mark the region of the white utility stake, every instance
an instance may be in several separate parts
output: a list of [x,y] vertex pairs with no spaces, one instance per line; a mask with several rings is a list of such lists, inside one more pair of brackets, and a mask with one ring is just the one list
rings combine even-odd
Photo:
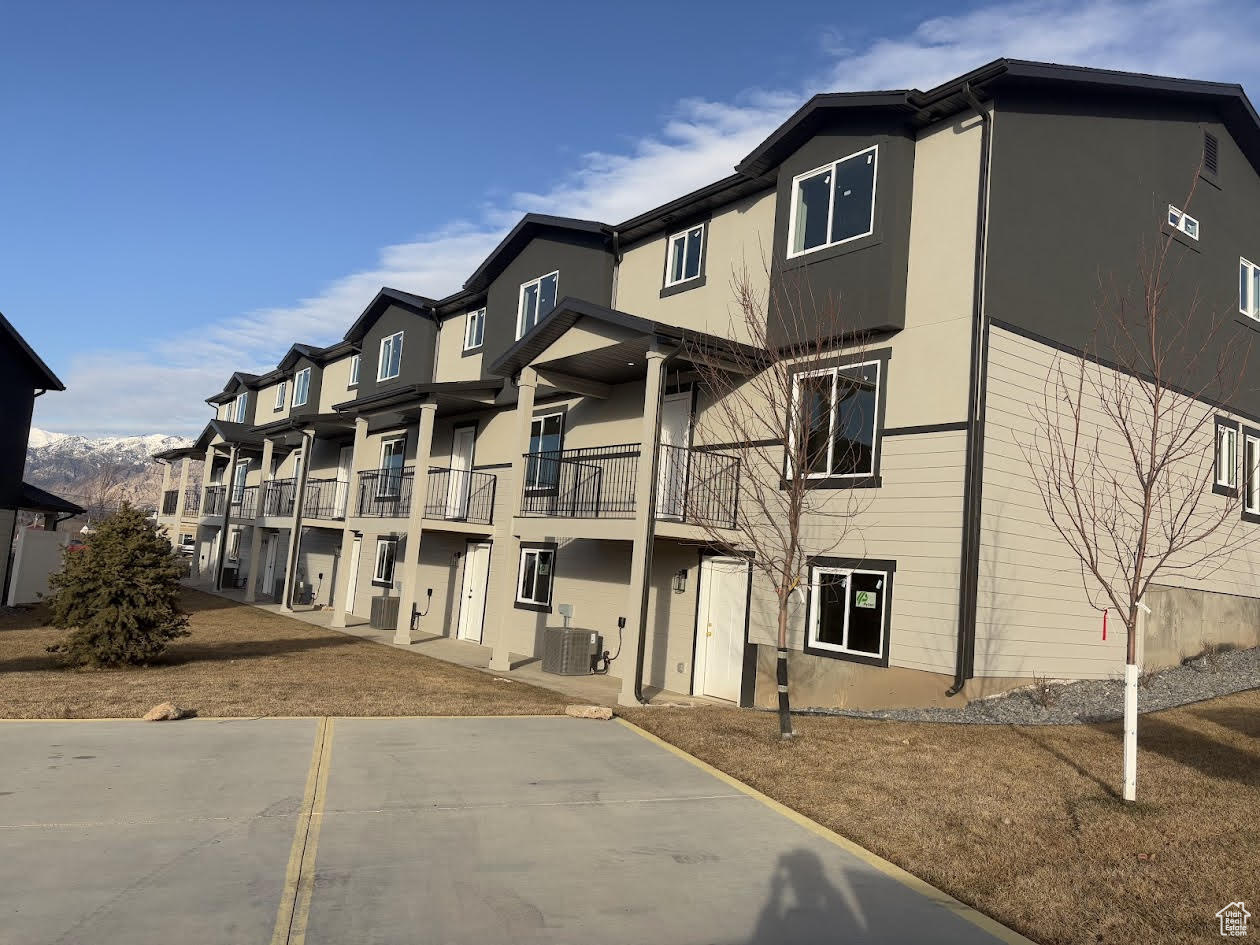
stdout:
[[[1136,800],[1137,767],[1138,685],[1140,670],[1140,663],[1130,664],[1126,662],[1124,703],[1123,792],[1124,800],[1132,802]],[[1145,615],[1151,612],[1144,602],[1138,601],[1139,610],[1136,630],[1138,659],[1143,649],[1141,645],[1145,621]]]

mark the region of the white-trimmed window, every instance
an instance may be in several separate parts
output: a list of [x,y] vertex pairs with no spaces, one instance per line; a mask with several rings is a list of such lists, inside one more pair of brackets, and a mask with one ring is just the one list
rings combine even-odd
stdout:
[[520,289],[516,338],[520,339],[544,317],[553,310],[557,302],[558,280],[558,270],[522,284]]
[[1245,489],[1244,502],[1244,509],[1248,514],[1260,516],[1260,436],[1247,432],[1244,436],[1243,463]]
[[381,444],[380,465],[378,473],[377,498],[396,497],[400,495],[404,468],[406,436],[397,436],[383,440]]
[[247,412],[248,396],[246,392],[241,392],[235,399],[229,416],[232,421],[239,423],[246,422],[247,416]]
[[232,489],[231,501],[234,503],[240,503],[243,499],[245,489],[247,484],[247,480],[249,465],[249,459],[239,459],[235,468]]
[[377,381],[383,381],[398,377],[400,373],[404,336],[404,332],[397,332],[382,339],[380,345]]
[[790,258],[869,235],[873,232],[878,146],[873,146],[797,176],[793,179],[787,256]]
[[480,347],[484,341],[484,335],[486,312],[485,307],[478,310],[468,312],[466,316],[465,331],[463,350],[468,351]]
[[277,386],[274,407],[276,411],[283,410],[286,401],[287,381],[281,380]]
[[1199,221],[1171,204],[1168,208],[1168,222],[1171,227],[1185,234],[1196,242],[1199,238]]
[[1241,313],[1254,319],[1260,320],[1260,266],[1240,257],[1239,278],[1239,309]]
[[233,528],[229,534],[229,543],[228,547],[227,560],[235,562],[239,561],[242,541],[242,529],[238,528]]
[[669,238],[667,252],[667,264],[665,280],[665,288],[693,280],[701,275],[705,226],[702,224],[685,231],[675,234]]
[[294,377],[294,382],[292,404],[294,408],[305,405],[308,402],[311,373],[311,368],[307,367],[296,373]]
[[859,478],[875,476],[881,372],[881,361],[875,360],[803,372],[794,376],[793,383],[793,410],[795,414],[788,456],[787,476],[802,474],[810,478]]
[[551,605],[554,572],[555,550],[550,548],[528,547],[521,549],[516,603],[547,608]]
[[531,492],[545,492],[555,490],[558,486],[560,470],[560,451],[562,450],[564,415],[561,411],[534,417],[531,421],[529,451],[525,472],[525,488]]
[[359,379],[361,362],[361,354],[356,354],[351,357],[348,388],[356,387],[359,383]]
[[373,577],[373,584],[383,586],[393,586],[397,544],[397,538],[382,538],[377,540]]
[[1218,420],[1216,424],[1216,452],[1215,467],[1216,485],[1228,489],[1236,489],[1238,481],[1238,427],[1231,422]]
[[885,643],[886,612],[890,580],[888,572],[861,568],[815,567],[811,569],[810,592],[810,617],[807,630],[807,648],[879,662],[886,662]]

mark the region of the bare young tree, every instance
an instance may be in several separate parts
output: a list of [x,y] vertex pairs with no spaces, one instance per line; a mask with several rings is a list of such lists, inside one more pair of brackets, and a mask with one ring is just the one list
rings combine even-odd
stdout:
[[[707,541],[719,554],[744,559],[772,590],[777,607],[777,679],[780,732],[784,739],[793,737],[788,684],[788,642],[793,594],[808,594],[811,558],[835,551],[855,532],[855,518],[867,505],[865,489],[832,488],[841,476],[846,486],[873,468],[873,431],[879,367],[859,364],[867,338],[844,323],[839,306],[829,299],[819,302],[801,282],[785,280],[764,263],[760,280],[744,265],[732,274],[735,305],[728,334],[748,347],[716,359],[697,342],[686,343],[682,355],[695,366],[700,397],[696,439],[738,454],[742,465],[735,490],[738,513],[733,527],[694,516]],[[704,503],[702,486],[695,486],[687,501]]]
[[[1052,525],[1079,562],[1083,586],[1092,607],[1116,612],[1126,633],[1124,797],[1133,801],[1136,792],[1137,650],[1145,595],[1159,578],[1179,574],[1200,581],[1219,567],[1244,539],[1237,528],[1242,491],[1238,480],[1237,433],[1218,444],[1215,419],[1222,406],[1234,403],[1245,378],[1247,351],[1222,335],[1231,319],[1206,310],[1196,295],[1171,293],[1177,270],[1168,234],[1154,250],[1141,253],[1136,292],[1106,289],[1097,310],[1098,322],[1092,346],[1079,356],[1060,354],[1051,363],[1041,401],[1032,410],[1032,433],[1019,444]],[[1258,488],[1256,457],[1242,478]],[[1217,451],[1221,449],[1229,469],[1219,471],[1226,481],[1218,484]]]
[[112,512],[120,503],[127,479],[128,468],[120,460],[110,459],[102,462],[84,484],[88,512],[91,517],[104,517]]

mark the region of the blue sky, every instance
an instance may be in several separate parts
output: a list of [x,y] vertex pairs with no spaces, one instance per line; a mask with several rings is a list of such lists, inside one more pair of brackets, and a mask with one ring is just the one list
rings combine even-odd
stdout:
[[524,5],[383,3],[12,3],[0,41],[0,307],[71,388],[39,400],[35,423],[48,430],[85,433],[195,433],[209,414],[202,401],[234,369],[267,370],[294,340],[323,343],[336,339],[382,283],[434,296],[453,291],[521,212],[535,210],[616,221],[729,173],[732,164],[814,91],[929,86],[1001,55],[1260,84],[1254,44],[1237,38],[1260,33],[1260,5],[1229,0],[1057,0],[1009,4],[795,4],[776,7],[665,3]]

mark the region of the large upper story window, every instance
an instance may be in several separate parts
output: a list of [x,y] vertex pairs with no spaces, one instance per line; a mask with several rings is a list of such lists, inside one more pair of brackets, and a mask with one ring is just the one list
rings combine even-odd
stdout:
[[668,244],[668,257],[665,282],[666,288],[698,278],[701,274],[701,264],[705,227],[701,225],[670,236]]
[[243,392],[236,397],[229,414],[229,419],[240,424],[246,422],[247,416],[248,396],[246,392]]
[[482,308],[466,314],[465,332],[463,350],[468,351],[481,347],[484,341],[486,309]]
[[377,381],[383,381],[398,377],[400,373],[404,336],[404,332],[398,332],[381,339]]
[[864,362],[803,372],[794,376],[792,440],[789,445],[787,476],[803,475],[810,478],[860,479],[876,475],[876,451],[881,361]]
[[297,407],[305,405],[308,402],[311,373],[310,367],[303,369],[295,374],[293,392],[292,407]]
[[1239,309],[1241,313],[1255,319],[1260,320],[1260,267],[1244,258],[1240,258],[1239,277]]
[[275,398],[274,409],[278,411],[283,409],[286,401],[287,382],[283,380],[277,385]]
[[350,371],[348,384],[348,388],[358,387],[361,362],[361,354],[356,354],[352,356],[350,363]]
[[557,299],[558,271],[522,284],[520,291],[516,337],[519,340],[555,307]]
[[798,176],[793,180],[789,229],[788,256],[793,257],[872,234],[873,228],[878,146],[874,146]]

